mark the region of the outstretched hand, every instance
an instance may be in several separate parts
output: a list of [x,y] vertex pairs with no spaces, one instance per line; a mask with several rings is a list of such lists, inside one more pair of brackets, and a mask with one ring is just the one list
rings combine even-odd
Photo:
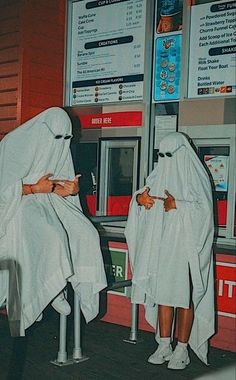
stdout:
[[76,175],[73,181],[67,180],[54,180],[55,187],[54,189],[54,193],[60,196],[65,197],[71,195],[77,195],[79,191],[79,183],[78,178],[79,180],[80,175]]
[[34,185],[31,185],[34,193],[51,193],[53,190],[54,186],[54,182],[55,181],[48,179],[54,175],[52,173],[48,173],[40,178]]
[[138,204],[145,207],[145,209],[150,209],[154,204],[156,199],[158,199],[158,197],[157,196],[153,196],[149,195],[150,189],[148,188],[146,188],[144,192],[137,195],[136,198]]
[[165,195],[167,196],[166,198],[162,197],[158,197],[158,199],[163,201],[163,204],[165,212],[167,212],[173,209],[174,209],[178,208],[176,206],[175,198],[167,191],[169,190],[165,190]]

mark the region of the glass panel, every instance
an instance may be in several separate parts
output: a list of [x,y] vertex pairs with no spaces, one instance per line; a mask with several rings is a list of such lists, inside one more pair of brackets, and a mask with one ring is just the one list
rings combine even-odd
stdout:
[[229,158],[230,150],[229,146],[210,146],[206,147],[198,147],[200,159],[204,162],[209,172],[212,181],[214,201],[215,211],[215,219],[216,225],[220,228],[217,235],[221,236],[221,230],[226,228],[227,220],[228,193],[228,182],[229,162]]
[[236,237],[236,192],[235,194],[235,199],[234,214],[234,237]]
[[107,189],[107,215],[127,215],[128,211],[129,203],[131,199],[133,182],[133,172],[134,152],[134,148],[128,147],[119,147],[115,148],[109,148],[108,158],[109,164],[108,168]]
[[80,197],[81,203],[83,210],[86,215],[96,215],[97,184],[97,143],[93,143],[83,143],[77,144],[77,147],[72,150],[72,155],[75,171],[77,173],[83,174],[79,180],[80,188]]

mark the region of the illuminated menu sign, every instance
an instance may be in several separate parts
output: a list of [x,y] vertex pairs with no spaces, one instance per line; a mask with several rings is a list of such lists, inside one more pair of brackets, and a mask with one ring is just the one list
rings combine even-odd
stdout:
[[80,1],[72,3],[72,38],[70,64],[71,64],[70,105],[83,104],[135,101],[143,99],[144,59],[145,32],[146,12],[146,0],[105,0],[103,1]]
[[154,57],[153,84],[153,101],[158,102],[175,101],[180,99],[180,86],[181,64],[182,31],[183,0],[156,0],[155,22],[154,45],[155,53]]
[[157,37],[155,43],[155,54],[154,77],[154,92],[153,90],[154,101],[160,102],[163,101],[169,101],[178,100],[180,96],[180,85],[181,63],[181,54],[182,34],[170,34],[163,37]]
[[236,91],[236,33],[236,1],[218,1],[205,4],[193,6],[191,12],[190,47],[188,86],[188,98],[201,97],[210,97],[235,95]]

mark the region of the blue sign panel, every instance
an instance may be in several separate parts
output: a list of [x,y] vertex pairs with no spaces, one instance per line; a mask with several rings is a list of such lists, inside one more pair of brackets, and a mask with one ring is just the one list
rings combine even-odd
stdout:
[[171,34],[164,36],[156,38],[155,49],[155,56],[154,79],[154,101],[169,101],[178,100],[180,96],[180,85],[181,63],[181,54],[182,34]]

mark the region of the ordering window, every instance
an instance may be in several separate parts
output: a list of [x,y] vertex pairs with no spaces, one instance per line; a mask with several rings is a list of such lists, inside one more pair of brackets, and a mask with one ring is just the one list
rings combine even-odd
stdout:
[[129,204],[133,193],[137,188],[138,183],[139,161],[140,138],[107,138],[105,139],[101,138],[99,148],[100,152],[99,157],[99,180],[98,211],[99,215],[108,216],[117,216],[128,215]]
[[208,171],[212,184],[214,204],[214,211],[217,241],[220,243],[231,244],[235,245],[236,229],[236,196],[235,192],[236,186],[235,181],[235,139],[230,138],[228,139],[224,138],[220,139],[210,139],[193,140],[197,147],[199,156]]
[[220,125],[202,125],[182,126],[179,131],[186,133],[193,141],[198,153],[199,157],[205,166],[209,174],[212,184],[214,204],[215,227],[216,243],[223,246],[231,246],[235,247],[236,237],[236,178],[235,173],[236,151],[236,135],[235,124],[222,124]]
[[98,153],[98,142],[80,142],[76,147],[76,149],[72,150],[72,154],[75,172],[82,174],[81,178],[79,179],[80,193],[80,197],[81,203],[84,213],[88,216],[96,216],[97,188],[98,161],[97,157]]
[[229,170],[230,146],[205,146],[203,147],[199,147],[199,155],[202,161],[206,166],[208,170],[212,183],[214,203],[215,207],[215,222],[219,229],[218,232],[218,236],[224,237],[227,224],[228,193],[229,185]]

